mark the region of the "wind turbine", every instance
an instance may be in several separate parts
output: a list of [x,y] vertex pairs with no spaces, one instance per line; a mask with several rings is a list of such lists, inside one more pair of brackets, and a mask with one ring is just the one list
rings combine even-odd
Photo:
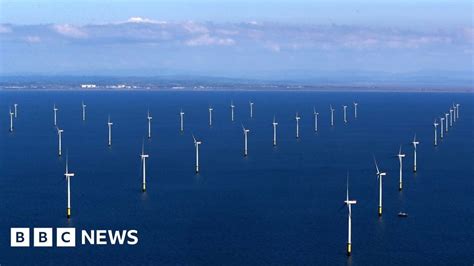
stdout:
[[444,117],[440,117],[440,127],[441,125],[440,132],[440,137],[442,140],[444,136],[443,132],[444,130],[443,125],[444,127],[444,119],[445,119]]
[[151,125],[152,115],[151,117],[150,112],[148,109],[147,113],[148,129],[148,137],[150,140],[151,136]]
[[451,109],[453,108],[449,109],[450,119],[449,123],[450,121],[450,127],[452,127],[453,121],[453,109]]
[[209,112],[209,126],[212,126],[212,114],[213,108],[211,107],[208,108]]
[[374,156],[374,162],[376,167],[377,173],[376,173],[378,181],[379,181],[379,201],[378,212],[378,216],[382,216],[382,188],[383,176],[386,176],[386,173],[384,172],[380,172],[378,166],[377,162]]
[[456,104],[456,108],[457,106],[456,111],[456,118],[459,119],[459,110],[460,104]]
[[349,197],[349,183],[348,178],[347,176],[346,187],[347,185],[346,192],[346,199],[344,202],[344,204],[348,206],[348,232],[347,251],[347,255],[350,256],[351,254],[351,235],[352,237],[351,230],[351,205],[354,205],[358,202],[355,200],[350,200]]
[[231,112],[231,120],[233,123],[234,119],[234,112],[235,104],[234,106],[233,101],[231,101],[231,106],[230,104]]
[[14,103],[14,117],[17,118],[17,110],[18,104],[16,103]]
[[149,158],[149,155],[144,153],[144,142],[142,142],[142,152],[140,156],[142,164],[142,191],[145,192],[146,190],[146,159]]
[[434,145],[436,146],[438,145],[437,136],[437,128],[439,124],[437,122],[435,118],[433,125],[434,127]]
[[344,123],[347,123],[347,105],[343,105],[344,120]]
[[10,132],[13,132],[13,118],[14,114],[11,109],[11,106],[9,110],[10,120]]
[[273,122],[273,146],[276,146],[277,144],[277,126],[278,124],[275,119],[275,117],[274,115]]
[[445,113],[445,131],[448,132],[449,130],[448,122],[449,120],[448,121],[449,113]]
[[314,107],[313,107],[314,123],[314,131],[317,132],[318,130],[318,119],[319,113],[317,112],[316,111]]
[[397,156],[399,159],[400,168],[399,173],[399,189],[401,192],[403,185],[402,186],[403,181],[402,173],[403,163],[403,159],[405,156],[405,154],[402,154],[402,148],[400,145],[399,154],[398,152]]
[[62,154],[62,133],[65,131],[61,129],[60,130],[57,126],[58,140],[58,156],[61,156]]
[[181,108],[180,113],[180,131],[183,132],[184,130],[184,114],[185,114],[182,110]]
[[358,103],[356,102],[352,103],[354,104],[354,118],[357,118],[357,111]]
[[413,143],[414,151],[414,169],[413,169],[415,173],[417,170],[417,146],[419,143],[420,142],[416,140],[416,135],[415,133],[413,140],[412,145]]
[[295,116],[296,124],[296,138],[299,138],[299,121],[301,118],[298,114],[297,112]]
[[199,145],[203,144],[202,143],[201,141],[196,140],[196,139],[193,134],[193,138],[195,146],[196,154],[195,171],[197,173],[199,173]]
[[70,173],[68,169],[68,158],[66,158],[66,167],[65,174],[64,174],[66,178],[67,182],[67,218],[69,219],[71,216],[71,208],[70,191],[70,178],[74,176],[75,175],[74,173]]
[[244,135],[244,156],[247,156],[248,154],[248,134],[250,131],[250,130],[245,128],[242,123],[242,127]]
[[250,118],[253,118],[253,107],[254,103],[250,101],[249,100],[250,110]]
[[113,124],[110,119],[110,114],[108,117],[108,124],[107,122],[108,128],[108,146],[111,146],[112,144],[112,126]]
[[457,106],[453,103],[452,107],[453,111],[453,122],[456,122],[456,117],[457,119],[456,114]]
[[331,120],[331,126],[334,126],[334,114],[335,108],[334,110],[331,104],[330,106]]
[[85,121],[86,119],[86,106],[88,105],[84,104],[84,101],[82,101],[82,120]]
[[54,126],[57,126],[57,111],[60,110],[56,107],[55,103],[53,106],[54,118]]

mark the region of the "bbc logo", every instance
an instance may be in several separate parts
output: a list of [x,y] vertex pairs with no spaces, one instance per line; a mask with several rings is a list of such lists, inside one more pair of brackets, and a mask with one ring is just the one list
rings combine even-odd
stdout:
[[[53,247],[53,228],[33,228],[33,233],[32,238],[34,247]],[[76,243],[76,232],[75,228],[56,228],[56,247],[75,247]],[[30,228],[11,228],[11,247],[30,247],[31,242],[30,237]]]

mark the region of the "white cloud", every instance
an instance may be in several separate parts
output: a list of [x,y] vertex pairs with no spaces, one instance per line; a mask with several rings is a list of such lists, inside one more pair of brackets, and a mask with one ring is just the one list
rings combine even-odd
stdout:
[[53,29],[58,33],[65,36],[73,38],[85,38],[88,36],[86,32],[77,27],[67,24],[63,24],[61,25],[57,24],[53,26]]
[[154,20],[146,18],[138,17],[131,17],[124,23],[142,23],[159,24],[167,24],[167,22],[166,21],[162,21]]
[[8,33],[12,32],[12,31],[11,27],[9,27],[5,25],[0,25],[0,33]]
[[183,24],[183,28],[187,30],[189,32],[194,34],[195,33],[208,33],[209,31],[209,29],[203,25],[196,23],[192,21],[188,21]]
[[29,43],[37,43],[41,42],[41,38],[38,36],[27,36],[26,38],[25,36],[25,41]]
[[267,43],[263,46],[273,52],[276,52],[277,53],[281,51],[281,48],[279,44],[274,42],[269,42]]
[[234,39],[228,38],[221,38],[213,37],[207,34],[205,34],[195,38],[191,39],[185,42],[187,46],[207,46],[214,45],[227,46],[234,45],[235,43]]

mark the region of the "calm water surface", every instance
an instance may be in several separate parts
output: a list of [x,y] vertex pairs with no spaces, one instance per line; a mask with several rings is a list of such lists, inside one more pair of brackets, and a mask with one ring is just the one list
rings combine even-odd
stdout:
[[[114,264],[207,265],[472,265],[474,261],[474,149],[473,132],[474,98],[472,94],[388,93],[251,92],[0,92],[0,214],[0,265],[48,264],[53,265]],[[10,248],[10,227],[69,227],[81,229],[138,229],[140,242],[134,246],[103,246],[79,245],[75,248]],[[57,157],[57,134],[53,122],[52,104],[58,105],[58,124],[64,131],[63,146],[69,155],[70,168],[76,175],[72,180],[72,219],[66,220],[66,183],[63,176],[65,159]],[[437,147],[433,146],[433,120],[447,110],[453,102],[461,103],[460,118]],[[341,207],[345,197],[347,171],[350,175],[350,194],[359,203],[353,207],[353,255],[349,259],[345,254],[347,235],[347,210]],[[147,193],[141,193],[140,151],[147,132],[146,108],[153,114],[152,139],[145,139],[145,149],[149,153]],[[378,187],[372,155],[377,157],[380,167],[389,174],[384,179],[384,216],[377,217]],[[398,151],[400,144],[407,155],[404,161],[404,191],[398,192]],[[413,151],[410,143],[415,133],[420,141],[418,152],[418,173],[412,173]],[[200,174],[193,173],[195,153],[192,134],[200,138]],[[8,105],[19,104],[14,133],[9,133]],[[249,129],[249,156],[244,158],[242,124]],[[107,147],[107,117],[109,113],[113,122],[113,146]],[[272,147],[273,115],[278,121],[278,147]],[[320,114],[319,133],[313,131],[313,105]],[[185,113],[185,132],[179,133],[179,111],[181,107]],[[295,138],[295,112],[300,113],[300,139]],[[329,104],[335,107],[335,127],[329,127]],[[81,100],[87,104],[87,121],[81,121]],[[343,125],[342,104],[348,104],[348,123]],[[208,126],[208,105],[214,108],[212,128]],[[236,105],[234,122],[230,121],[230,100]],[[354,119],[352,101],[359,101],[358,118]],[[249,100],[254,101],[254,119],[249,118]],[[408,212],[409,218],[397,218],[398,211]]]

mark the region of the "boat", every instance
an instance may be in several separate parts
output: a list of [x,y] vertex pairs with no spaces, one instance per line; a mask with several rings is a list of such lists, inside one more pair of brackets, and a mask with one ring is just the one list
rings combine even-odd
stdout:
[[408,217],[408,214],[405,212],[399,212],[398,215],[400,217]]

